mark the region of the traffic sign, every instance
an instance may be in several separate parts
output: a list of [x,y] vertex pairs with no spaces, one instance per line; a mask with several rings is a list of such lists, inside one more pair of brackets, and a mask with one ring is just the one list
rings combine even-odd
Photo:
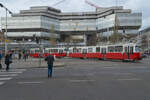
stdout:
[[10,41],[6,39],[5,42],[9,43],[8,42]]

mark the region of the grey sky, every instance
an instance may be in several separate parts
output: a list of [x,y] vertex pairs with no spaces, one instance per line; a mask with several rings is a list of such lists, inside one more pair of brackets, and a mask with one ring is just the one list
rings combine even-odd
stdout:
[[[143,23],[142,28],[145,28],[150,26],[150,11],[149,13],[150,8],[149,3],[150,5],[150,0],[88,0],[90,1],[101,7],[106,7],[118,5],[120,6],[124,6],[124,8],[131,9],[134,11],[132,12],[142,12],[143,14]],[[60,1],[62,0],[0,0],[0,2],[6,6],[9,9],[13,12],[16,13],[20,11],[18,10],[28,9],[32,6],[51,6]],[[60,9],[65,12],[71,12],[69,11],[77,12],[90,11],[94,11],[95,9],[95,8],[90,6],[83,1],[85,0],[65,0],[65,1],[56,6],[52,6],[58,9]],[[5,12],[4,9],[0,8],[0,16],[5,16]],[[117,3],[115,2],[118,1]]]

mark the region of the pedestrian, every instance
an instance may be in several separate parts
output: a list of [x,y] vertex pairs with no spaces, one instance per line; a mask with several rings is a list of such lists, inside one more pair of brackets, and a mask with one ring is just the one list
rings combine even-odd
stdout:
[[7,72],[9,70],[9,66],[12,62],[12,60],[10,54],[6,54],[5,58],[6,70]]
[[21,53],[19,51],[19,61],[21,58]]
[[28,51],[26,54],[26,59],[28,59],[29,55]]
[[0,71],[2,68],[2,63],[1,65],[2,56],[2,52],[0,50]]
[[54,56],[52,55],[50,55],[46,57],[45,60],[46,62],[47,60],[48,68],[48,78],[51,77],[52,77],[53,68]]
[[27,54],[25,52],[23,55],[23,58],[26,62],[27,56]]

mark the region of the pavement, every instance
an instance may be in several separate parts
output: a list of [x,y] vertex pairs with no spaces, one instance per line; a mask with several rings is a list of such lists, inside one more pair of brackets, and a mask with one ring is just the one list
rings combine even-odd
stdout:
[[[43,58],[39,59],[41,58],[30,58],[25,61],[24,59],[19,60],[17,59],[13,59],[13,62],[10,66],[10,68],[16,68],[14,69],[18,68],[22,69],[27,68],[46,68],[47,67],[47,63]],[[65,63],[59,61],[59,59],[56,59],[54,63],[54,67],[61,67],[65,66]],[[5,68],[6,65],[4,64],[4,60],[3,58],[2,63],[3,68]]]
[[106,61],[94,59],[58,59],[58,62],[62,62],[65,63],[65,67],[54,68],[53,73],[53,78],[47,78],[47,68],[43,68],[11,69],[7,73],[4,69],[0,74],[0,100],[150,100],[150,77],[149,79],[150,73],[150,65],[149,67],[150,58],[146,58],[139,62],[134,63],[130,62],[110,61]]

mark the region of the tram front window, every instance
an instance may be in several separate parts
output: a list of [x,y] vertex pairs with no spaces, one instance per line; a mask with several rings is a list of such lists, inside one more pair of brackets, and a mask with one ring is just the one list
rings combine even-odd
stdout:
[[135,52],[140,52],[140,48],[137,46],[135,46]]

